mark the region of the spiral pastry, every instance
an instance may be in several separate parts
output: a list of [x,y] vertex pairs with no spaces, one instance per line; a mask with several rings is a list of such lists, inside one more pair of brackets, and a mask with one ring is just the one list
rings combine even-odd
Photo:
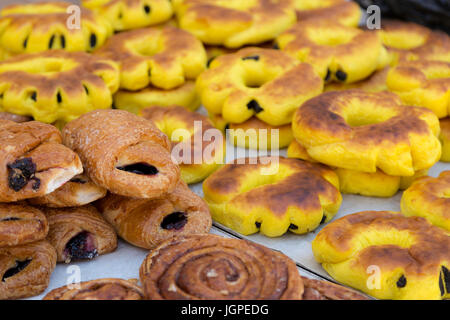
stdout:
[[0,203],[0,247],[20,245],[44,239],[48,232],[49,228],[47,220],[44,214],[39,210],[30,206],[19,204],[4,204]]
[[56,249],[58,257],[57,261],[68,263],[72,260],[87,259],[92,259],[99,255],[111,252],[115,250],[117,246],[117,237],[113,229],[102,217],[94,207],[89,206],[59,209],[44,208],[50,226],[50,230],[48,234],[47,239]]
[[143,293],[141,288],[135,283],[137,281],[109,278],[104,279],[100,279],[83,282],[77,284],[67,285],[53,290],[46,295],[42,300],[143,300]]
[[300,276],[293,261],[279,253],[257,244],[242,240],[224,238],[214,235],[190,235],[165,242],[149,253],[140,269],[140,278],[143,285],[145,297],[149,299],[167,299],[218,300],[222,299],[233,300],[241,299],[252,300],[278,299],[289,300],[301,299],[303,292],[303,284]]
[[38,241],[30,244],[12,247],[0,248],[0,299],[15,299],[24,298],[37,295],[41,293],[47,288],[51,275],[56,264],[56,253],[54,248],[46,241]]

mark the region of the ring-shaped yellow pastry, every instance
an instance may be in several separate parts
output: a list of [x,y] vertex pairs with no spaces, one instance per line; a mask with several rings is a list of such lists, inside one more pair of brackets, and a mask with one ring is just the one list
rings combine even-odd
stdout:
[[240,158],[222,167],[206,179],[203,184],[205,199],[209,206],[214,220],[244,235],[249,235],[259,232],[270,237],[278,237],[289,231],[298,234],[303,234],[314,230],[322,223],[330,221],[339,209],[342,199],[339,189],[339,183],[337,175],[330,169],[318,164],[312,164],[304,161],[279,157],[260,157],[258,158]]
[[224,119],[231,123],[241,123],[255,116],[266,123],[275,126],[291,123],[293,113],[303,102],[321,93],[323,89],[323,82],[310,65],[305,63],[300,63],[295,59],[278,50],[266,49],[252,47],[243,49],[235,53],[220,56],[212,61],[208,70],[202,73],[197,80],[197,90],[203,104],[210,114],[221,114]]
[[120,88],[130,90],[139,90],[151,85],[165,90],[172,89],[183,84],[188,80],[194,80],[206,67],[207,60],[205,50],[201,42],[188,32],[170,26],[140,29],[119,33],[110,38],[100,50],[96,51],[97,55],[110,59],[118,63],[121,69],[121,75]]
[[274,39],[280,33],[284,31],[295,23],[296,19],[296,14],[294,9],[290,0],[248,0],[244,1],[240,0],[172,0],[175,12],[178,18],[180,28],[190,32],[200,39],[203,43],[211,45],[222,45],[229,48],[238,48],[250,44],[257,44]]
[[412,107],[405,107],[397,96],[388,92],[372,93],[357,90],[327,92],[306,102],[296,111],[293,121],[293,128],[294,136],[299,143],[306,148],[307,153],[313,158],[319,162],[335,167],[373,173],[380,169],[388,175],[397,176],[413,176],[416,171],[430,168],[438,161],[441,155],[441,147],[437,137],[440,131],[438,118],[431,111],[424,108]]
[[449,299],[450,286],[450,236],[442,229],[432,225],[422,218],[418,217],[406,217],[398,213],[383,211],[366,211],[345,216],[325,226],[317,235],[312,244],[312,248],[315,258],[330,275],[339,282],[362,291],[378,299],[413,300],[436,299]]
[[198,113],[193,112],[179,106],[165,107],[155,106],[141,110],[140,115],[148,120],[152,121],[161,131],[167,135],[172,144],[172,155],[179,164],[181,179],[188,184],[196,183],[202,181],[218,168],[224,161],[226,143],[225,139],[220,131],[214,127],[208,118]]
[[280,49],[300,61],[311,64],[321,77],[327,81],[336,81],[350,83],[365,79],[375,71],[388,63],[387,58],[387,51],[383,46],[379,35],[376,33],[342,25],[336,22],[319,19],[313,19],[298,23],[288,30],[277,37],[276,41]]
[[21,115],[31,115],[35,120],[47,123],[52,123],[58,120],[68,122],[83,114],[95,109],[103,109],[110,108],[112,104],[112,94],[118,89],[119,81],[119,68],[114,62],[82,52],[69,52],[61,50],[55,50],[38,53],[22,55],[0,62],[0,111],[6,111]]
[[404,192],[401,201],[401,210],[404,215],[409,216],[416,216],[425,218],[431,223],[448,231],[450,231],[450,171],[444,171],[436,178],[427,176],[417,180]]
[[362,11],[358,4],[352,1],[340,0],[294,0],[294,5],[297,11],[297,17],[298,21],[303,21],[309,19],[323,19],[336,21],[343,25],[353,27],[357,27],[362,16]]
[[[412,184],[414,180],[427,174],[428,170],[422,170],[418,171],[412,176],[404,177],[387,175],[382,171],[378,169],[375,173],[371,173],[341,168],[333,168],[339,178],[340,191],[345,194],[356,194],[373,197],[392,197],[400,190],[406,189]],[[296,141],[297,140],[292,141],[287,150],[287,157],[300,159],[314,163],[318,162],[311,158],[306,151],[307,150]]]
[[167,21],[172,17],[173,11],[170,0],[81,0],[82,5],[96,12],[111,23],[115,31],[120,31],[145,27],[155,25]]
[[22,53],[32,53],[45,51],[51,49],[61,49],[69,51],[92,51],[103,45],[106,40],[112,33],[112,28],[108,22],[87,9],[81,9],[79,16],[73,11],[69,10],[73,3],[61,2],[43,2],[32,4],[20,4],[7,6],[0,11],[0,47],[3,47],[5,57]]
[[440,118],[447,117],[450,113],[450,62],[431,61],[423,60],[400,62],[396,67],[391,68],[387,76],[387,85],[389,90],[397,94],[402,100],[404,104],[424,107],[430,109]]

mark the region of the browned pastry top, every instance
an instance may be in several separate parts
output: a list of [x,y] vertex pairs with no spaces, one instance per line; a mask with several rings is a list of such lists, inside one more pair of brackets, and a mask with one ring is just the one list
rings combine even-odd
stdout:
[[32,120],[32,118],[27,116],[17,115],[12,113],[6,112],[0,112],[0,120],[6,120],[13,121],[18,123],[30,121]]
[[38,209],[22,204],[4,204],[0,203],[0,247],[20,245],[44,239],[48,232],[49,228],[47,220],[44,214]]
[[43,300],[144,300],[142,289],[135,283],[137,281],[109,278],[94,280],[64,286],[53,290],[46,295]]
[[239,299],[257,300],[301,299],[303,292],[303,284],[294,262],[285,256],[260,245],[248,241],[224,238],[214,235],[192,235],[174,239],[163,243],[150,253],[144,261],[140,270],[140,276],[146,298],[153,299]]
[[17,299],[37,295],[44,291],[47,287],[50,279],[51,274],[56,265],[56,254],[55,250],[47,241],[43,240],[29,244],[19,246],[0,248],[0,299]]
[[304,287],[303,300],[368,300],[368,298],[354,290],[326,281],[311,279],[302,276]]

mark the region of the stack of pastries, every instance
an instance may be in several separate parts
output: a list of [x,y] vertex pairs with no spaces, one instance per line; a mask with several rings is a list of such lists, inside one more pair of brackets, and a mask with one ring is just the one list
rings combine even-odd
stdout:
[[[239,237],[259,233],[269,237],[281,237],[289,231],[297,237],[311,232],[313,256],[331,276],[339,282],[381,299],[449,299],[450,263],[449,170],[435,178],[426,175],[438,161],[450,162],[450,36],[413,23],[382,19],[381,29],[370,30],[361,22],[362,12],[356,2],[341,0],[81,0],[81,8],[63,0],[9,5],[0,10],[0,233],[0,299],[24,298],[40,294],[46,289],[57,262],[87,261],[116,250],[119,238],[132,245],[150,251],[139,269],[139,279],[102,278],[56,289],[46,294],[46,300],[237,299],[367,299],[364,295],[341,286],[300,276],[291,258],[253,242],[208,235],[213,221],[230,229]],[[390,198],[400,190],[406,190],[401,199],[401,212],[366,210],[334,220],[347,194]],[[227,143],[247,150],[272,151],[271,155],[236,157],[226,153]],[[369,286],[367,271],[375,265],[380,275],[375,286]],[[204,199],[192,191],[188,184],[202,183]],[[287,157],[273,154],[286,147]]]

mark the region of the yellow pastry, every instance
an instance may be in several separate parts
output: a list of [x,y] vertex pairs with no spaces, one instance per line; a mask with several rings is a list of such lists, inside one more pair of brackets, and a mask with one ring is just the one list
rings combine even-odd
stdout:
[[395,67],[390,70],[387,77],[387,85],[389,90],[400,96],[404,104],[409,105],[425,107],[431,110],[440,118],[447,117],[450,113],[450,62],[431,61],[423,60],[413,61],[401,62]]
[[293,121],[293,130],[294,136],[299,143],[305,147],[307,152],[311,157],[319,162],[335,167],[373,173],[380,169],[386,174],[394,176],[413,176],[417,171],[430,168],[438,161],[441,155],[441,147],[437,137],[440,131],[438,118],[430,111],[424,108],[410,107],[403,106],[399,98],[390,92],[371,93],[355,90],[327,92],[306,102],[296,111]]
[[278,237],[289,231],[298,234],[303,234],[314,230],[322,223],[330,221],[339,209],[342,199],[339,189],[338,177],[332,170],[318,164],[313,164],[303,161],[278,157],[261,157],[257,158],[245,158],[237,159],[219,169],[204,181],[203,188],[205,199],[209,206],[214,220],[244,235],[248,235],[258,232],[270,237]]
[[440,120],[440,126],[441,130],[440,132],[439,139],[442,145],[442,155],[440,160],[444,162],[450,162],[450,118],[445,118]]
[[203,43],[211,45],[222,45],[229,48],[238,48],[248,44],[258,44],[272,39],[295,23],[296,19],[295,11],[290,0],[254,0],[250,1],[234,0],[172,0],[175,12],[178,18],[180,27],[190,32],[200,39]]
[[231,123],[241,123],[255,116],[266,123],[275,126],[291,123],[293,112],[305,101],[321,93],[323,89],[323,82],[310,65],[298,62],[297,60],[278,50],[255,48],[242,49],[235,53],[220,56],[212,61],[208,70],[201,74],[197,80],[197,90],[203,104],[210,114],[221,114],[224,119]]
[[424,177],[416,181],[403,194],[401,201],[401,209],[403,214],[407,216],[417,216],[425,218],[431,223],[450,232],[450,171],[442,171],[438,178],[428,177]]
[[388,90],[386,82],[388,73],[390,69],[387,67],[381,70],[376,71],[366,79],[352,83],[333,82],[325,84],[324,92],[331,91],[339,91],[353,89],[358,89],[370,92],[379,92]]
[[366,211],[345,216],[324,227],[317,235],[312,243],[312,247],[315,258],[330,275],[339,282],[362,291],[378,299],[401,299],[405,300],[442,299],[449,298],[450,238],[445,231],[428,223],[425,219],[416,217],[405,217],[398,213],[383,211]]
[[[61,49],[69,51],[92,51],[101,46],[112,33],[112,28],[108,22],[87,9],[82,9],[77,19],[76,13],[69,10],[73,3],[63,2],[39,2],[41,3],[11,5],[3,8],[0,13],[0,47],[4,47],[5,58],[11,55],[23,53],[32,53],[45,51],[51,49]],[[76,22],[80,23],[79,27]]]
[[377,33],[345,26],[333,21],[311,19],[303,22],[299,22],[290,29],[278,36],[276,41],[280,49],[301,62],[305,62],[311,64],[321,77],[327,81],[336,81],[350,83],[365,79],[378,69],[384,68],[388,63],[386,50],[383,46],[380,37]]
[[114,106],[118,109],[126,110],[133,113],[138,114],[144,108],[155,105],[162,106],[169,106],[176,105],[181,106],[189,110],[194,111],[200,107],[200,99],[196,91],[194,81],[188,80],[183,84],[173,89],[167,90],[162,89],[151,86],[145,88],[138,91],[120,90],[115,93],[113,97],[114,101]]
[[294,5],[297,11],[297,17],[298,21],[303,21],[309,19],[321,19],[337,21],[341,24],[352,27],[357,27],[362,16],[362,12],[358,4],[352,1],[340,0],[294,0]]
[[120,65],[121,71],[120,87],[129,90],[140,90],[150,85],[167,90],[182,85],[186,81],[195,79],[206,67],[207,60],[205,50],[201,42],[188,32],[169,26],[161,28],[156,27],[129,31],[117,34],[110,38],[102,48],[95,53],[100,56],[115,61]]
[[120,31],[145,27],[155,25],[166,21],[170,19],[173,13],[172,5],[170,0],[81,0],[82,5],[93,10],[110,22],[115,31]]

